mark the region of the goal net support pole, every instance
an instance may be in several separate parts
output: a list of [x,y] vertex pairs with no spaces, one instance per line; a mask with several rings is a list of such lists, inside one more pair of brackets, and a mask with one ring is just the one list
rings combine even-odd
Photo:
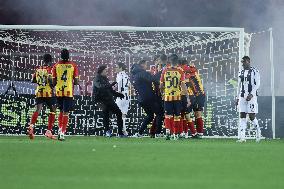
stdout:
[[273,139],[277,138],[276,137],[275,135],[276,135],[276,122],[275,118],[276,120],[275,113],[276,113],[275,110],[275,90],[274,85],[275,87],[274,80],[274,69],[273,52],[273,29],[271,28],[269,28],[270,36],[270,56],[269,60],[270,58],[271,70],[271,88],[272,104],[272,129]]

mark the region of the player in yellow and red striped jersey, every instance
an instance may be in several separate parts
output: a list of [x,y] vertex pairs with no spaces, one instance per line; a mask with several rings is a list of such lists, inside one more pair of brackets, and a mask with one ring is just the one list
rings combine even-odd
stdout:
[[198,136],[198,138],[203,136],[204,128],[204,123],[202,117],[202,112],[204,108],[206,98],[204,88],[199,74],[198,71],[194,65],[195,64],[191,64],[189,67],[189,79],[190,85],[192,88],[195,98],[193,105],[194,116],[195,118],[196,128]]
[[170,138],[170,134],[174,133],[173,134],[173,137],[175,141],[177,138],[178,130],[180,126],[181,122],[181,113],[182,107],[181,98],[182,90],[187,92],[185,92],[187,99],[188,104],[186,105],[188,106],[190,105],[190,101],[187,90],[186,89],[184,73],[182,69],[178,68],[179,60],[177,55],[176,54],[172,54],[169,58],[169,62],[171,65],[171,67],[167,67],[163,72],[161,76],[160,83],[160,89],[162,94],[164,94],[164,99],[165,119],[165,123],[167,139],[168,141]]
[[191,79],[191,74],[192,70],[188,64],[187,60],[183,59],[185,60],[181,60],[181,66],[185,74],[185,80],[187,88],[187,89],[191,103],[191,104],[187,109],[186,106],[186,100],[185,96],[182,96],[183,108],[184,117],[183,128],[182,132],[184,132],[184,137],[187,138],[188,138],[188,129],[190,130],[192,138],[199,138],[199,136],[198,135],[191,117],[191,111],[192,113],[196,104],[195,102],[196,98],[194,92],[194,88],[193,83]]
[[48,127],[46,133],[45,131],[45,136],[49,138],[54,139],[54,137],[52,134],[52,129],[55,121],[56,103],[56,99],[53,92],[53,86],[52,82],[51,71],[52,67],[51,66],[52,58],[50,54],[45,54],[43,57],[43,62],[44,62],[43,66],[38,67],[33,75],[32,80],[32,82],[37,84],[36,92],[36,110],[33,114],[30,121],[28,129],[28,134],[30,138],[30,139],[34,139],[34,135],[33,128],[36,122],[41,110],[43,106],[43,104],[46,104],[50,110],[49,116],[48,119]]
[[58,135],[58,140],[64,140],[64,134],[65,134],[68,123],[69,116],[69,112],[73,109],[74,103],[74,85],[78,85],[79,77],[78,69],[76,63],[72,61],[69,61],[69,52],[66,48],[61,51],[61,58],[62,60],[57,63],[53,66],[52,73],[54,83],[56,83],[56,94],[58,106],[60,110],[60,113],[58,119],[59,128]]

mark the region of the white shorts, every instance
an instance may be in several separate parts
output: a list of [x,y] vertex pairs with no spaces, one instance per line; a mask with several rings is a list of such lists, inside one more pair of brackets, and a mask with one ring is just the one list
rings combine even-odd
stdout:
[[129,105],[130,101],[128,100],[126,100],[122,99],[122,101],[119,97],[117,100],[116,98],[116,103],[121,111],[123,115],[124,113],[126,115],[127,114],[129,109]]
[[242,97],[239,98],[238,108],[239,112],[252,113],[258,113],[258,108],[257,97],[253,97],[250,101],[247,101],[246,98]]

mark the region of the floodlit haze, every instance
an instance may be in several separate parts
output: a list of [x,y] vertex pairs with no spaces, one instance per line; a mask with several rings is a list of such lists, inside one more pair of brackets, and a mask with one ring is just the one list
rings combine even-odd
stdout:
[[[274,49],[274,58],[276,66],[275,80],[276,80],[276,95],[284,95],[284,86],[280,82],[280,75],[284,73],[284,67],[281,63],[284,58],[284,53],[280,53],[284,48],[284,23],[282,19],[284,18],[284,0],[47,0],[0,0],[0,24],[40,24],[75,25],[121,25],[144,26],[168,26],[209,27],[244,27],[246,32],[255,32],[265,30],[272,27],[274,31],[274,38],[275,42]],[[254,48],[259,50],[253,50],[252,59],[259,61],[262,57],[257,57],[260,52],[265,51],[269,56],[268,48],[262,46],[267,45],[267,41],[262,43],[261,40],[256,42]],[[263,68],[259,71],[266,71],[262,63]],[[270,80],[265,82],[269,84]],[[269,68],[269,61],[267,65]]]

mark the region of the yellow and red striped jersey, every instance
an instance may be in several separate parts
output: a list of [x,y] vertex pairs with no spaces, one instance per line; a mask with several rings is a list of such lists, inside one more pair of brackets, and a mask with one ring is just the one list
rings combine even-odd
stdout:
[[181,87],[181,83],[185,81],[184,73],[183,70],[177,67],[169,67],[171,68],[166,68],[163,72],[161,76],[160,82],[164,84],[164,100],[167,101],[172,101],[181,100],[181,94],[182,90]]
[[52,74],[53,78],[56,78],[56,96],[59,97],[73,97],[74,93],[74,80],[75,78],[79,78],[79,75],[78,68],[75,62],[70,61],[64,62],[66,61],[60,61],[53,66]]
[[187,66],[187,65],[183,67],[183,68],[185,72],[186,83],[189,90],[192,94],[196,96],[203,95],[205,94],[203,84],[202,84],[200,76],[197,70],[194,66]]
[[37,87],[35,93],[37,98],[38,97],[52,97],[53,95],[53,90],[49,82],[49,78],[51,78],[51,70],[52,68],[48,66],[42,66],[37,68],[34,74],[33,75],[33,82],[34,80],[37,84]]

